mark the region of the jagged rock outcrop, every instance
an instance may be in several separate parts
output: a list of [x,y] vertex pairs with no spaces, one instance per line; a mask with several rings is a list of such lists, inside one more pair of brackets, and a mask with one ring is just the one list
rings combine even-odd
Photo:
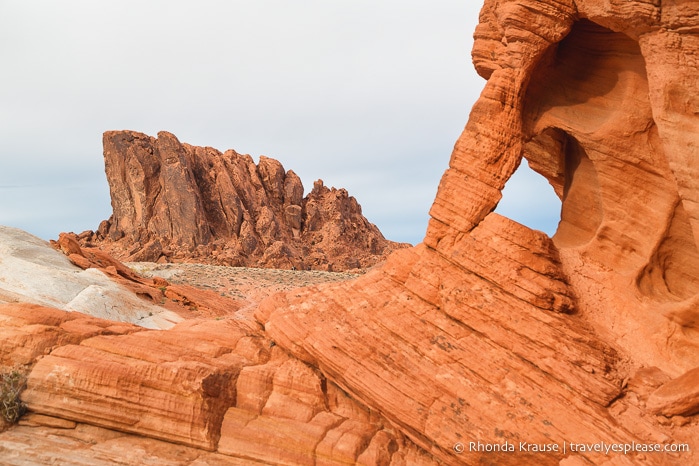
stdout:
[[160,132],[157,138],[130,131],[109,131],[103,136],[105,168],[112,198],[113,215],[95,231],[79,235],[84,245],[98,244],[120,259],[134,261],[194,261],[226,265],[329,270],[345,270],[372,266],[396,248],[405,246],[386,240],[377,228],[363,217],[360,204],[343,189],[327,188],[320,179],[305,198],[301,180],[292,170],[286,171],[278,160],[262,156],[257,166],[249,155],[241,155],[232,150],[222,153],[210,147],[197,147],[181,143],[170,133]]
[[[0,322],[10,322],[2,352],[12,360],[37,361],[29,377],[26,403],[44,424],[62,424],[52,417],[66,417],[65,431],[89,423],[136,435],[182,443],[188,457],[191,448],[217,450],[184,463],[226,459],[272,464],[328,464],[669,465],[698,463],[699,271],[699,171],[695,59],[699,54],[699,4],[692,2],[569,0],[486,0],[475,36],[474,62],[487,83],[456,146],[437,193],[424,243],[392,254],[386,263],[355,280],[279,293],[260,303],[254,319],[189,320],[166,331],[120,329],[111,336],[98,324],[93,335],[51,340],[35,352],[25,349],[50,334],[65,335],[64,321],[55,316],[23,316],[18,304],[0,308]],[[503,187],[524,156],[562,197],[561,223],[553,239],[492,212]],[[8,442],[18,441],[24,431],[10,431]],[[38,325],[17,325],[21,318]]]

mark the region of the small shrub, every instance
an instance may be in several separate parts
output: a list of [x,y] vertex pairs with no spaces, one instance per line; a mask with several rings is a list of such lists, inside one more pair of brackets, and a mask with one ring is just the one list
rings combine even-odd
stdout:
[[0,373],[0,414],[5,421],[10,424],[15,424],[26,411],[26,407],[20,398],[20,394],[26,387],[26,376],[22,371],[15,369],[10,369]]

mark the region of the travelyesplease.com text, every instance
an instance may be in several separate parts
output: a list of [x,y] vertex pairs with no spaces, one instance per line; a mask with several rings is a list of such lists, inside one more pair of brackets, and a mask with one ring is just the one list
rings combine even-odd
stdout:
[[690,452],[690,444],[682,443],[670,443],[666,444],[654,443],[610,443],[602,441],[591,443],[578,442],[546,443],[514,442],[507,441],[500,443],[491,443],[475,441],[464,443],[455,443],[454,448],[455,453],[474,452],[518,452],[541,453],[603,453],[607,455],[620,453],[624,454],[639,453],[658,453],[665,452],[669,453]]

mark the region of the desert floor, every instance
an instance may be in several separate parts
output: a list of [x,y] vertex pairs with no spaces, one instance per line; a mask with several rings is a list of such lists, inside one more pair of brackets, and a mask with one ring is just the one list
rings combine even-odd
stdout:
[[146,262],[134,262],[125,264],[140,275],[149,278],[160,277],[174,284],[184,284],[218,292],[222,296],[234,299],[251,302],[257,302],[276,292],[325,283],[343,281],[359,277],[361,273],[287,270],[220,266],[185,263],[168,263],[162,264]]

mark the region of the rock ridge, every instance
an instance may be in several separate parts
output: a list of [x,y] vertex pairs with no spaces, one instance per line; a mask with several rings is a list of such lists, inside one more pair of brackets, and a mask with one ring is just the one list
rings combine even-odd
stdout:
[[157,138],[133,131],[108,131],[103,134],[105,170],[111,193],[113,215],[94,231],[78,235],[83,246],[99,246],[124,261],[184,261],[236,266],[331,270],[338,271],[367,268],[384,259],[391,250],[407,246],[386,240],[378,229],[363,216],[360,204],[344,189],[328,188],[319,179],[306,197],[301,180],[292,170],[286,171],[279,161],[262,155],[257,165],[250,156],[230,150],[222,153],[212,147],[198,147],[182,143],[171,133],[159,132]]
[[[182,462],[195,465],[216,458],[271,464],[451,465],[472,464],[578,466],[698,464],[699,412],[699,176],[698,112],[699,3],[682,1],[558,0],[485,0],[475,38],[473,61],[487,82],[456,145],[437,193],[424,243],[393,252],[384,264],[353,280],[286,291],[269,296],[247,315],[227,312],[228,304],[213,302],[211,314],[224,319],[190,318],[163,332],[101,321],[21,302],[0,307],[2,359],[33,364],[25,397],[34,421],[71,430],[89,424],[125,432],[153,446],[158,438],[212,455]],[[494,213],[504,185],[525,157],[562,198],[561,222],[553,238]],[[148,202],[128,202],[126,220],[148,218],[169,204],[156,201],[168,193],[140,187]],[[187,160],[187,148],[164,136],[172,167],[159,168],[186,190],[192,178],[176,166]],[[168,223],[166,211],[151,227],[183,232],[183,242],[205,240],[210,233]],[[61,247],[73,261],[87,265],[106,260],[64,238]],[[263,188],[284,171],[247,164]],[[197,221],[200,197],[191,196],[191,224]],[[22,426],[0,436],[18,444]],[[156,141],[142,139],[139,148],[145,158]],[[275,195],[283,207],[289,189]],[[515,451],[492,448],[507,442]],[[110,224],[101,235],[120,231]]]

